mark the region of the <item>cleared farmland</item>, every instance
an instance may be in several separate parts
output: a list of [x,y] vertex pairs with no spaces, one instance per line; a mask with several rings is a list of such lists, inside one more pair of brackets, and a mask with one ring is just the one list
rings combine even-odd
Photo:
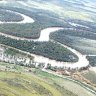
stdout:
[[[61,78],[55,75],[47,73],[48,72],[44,72],[39,69],[31,68],[26,67],[13,64],[6,63],[2,62],[0,62],[0,70],[3,70],[1,71],[0,72],[0,95],[3,96],[94,96],[94,94],[93,94],[85,88],[77,83],[76,83],[73,81],[69,80],[67,76],[64,76],[64,78]],[[29,71],[30,70],[32,71]]]
[[[52,78],[56,79],[60,77],[53,76],[50,74],[46,74],[46,80],[45,78],[38,77],[41,75],[42,77],[44,73],[45,75],[45,73],[40,72],[40,74],[38,73],[38,69],[37,71],[35,70],[37,69],[32,69],[31,68],[32,72],[27,72],[24,70],[29,70],[29,68],[20,66],[18,65],[10,64],[2,62],[0,62],[0,69],[4,69],[3,70],[2,72],[1,70],[0,73],[0,96],[78,96],[74,94],[70,91],[69,91],[63,87],[60,86],[54,82],[53,81],[53,80],[49,79],[48,81],[47,76],[49,75],[53,77]],[[34,72],[36,71],[36,73],[35,75],[35,73]],[[4,71],[4,70],[8,70],[6,71]],[[36,75],[37,74],[38,74],[38,75]],[[50,83],[49,81],[50,80]]]
[[3,96],[1,95],[6,96],[6,95],[9,96],[57,96],[55,95],[59,96],[61,95],[59,91],[58,91],[54,88],[52,87],[48,84],[39,79],[38,79],[34,76],[30,76],[29,78],[29,76],[24,74],[20,74],[8,72],[0,72],[0,95]]

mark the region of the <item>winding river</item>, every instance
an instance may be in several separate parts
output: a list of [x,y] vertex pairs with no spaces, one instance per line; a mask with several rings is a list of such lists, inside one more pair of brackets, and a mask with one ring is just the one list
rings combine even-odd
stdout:
[[[70,47],[60,43],[53,40],[50,41],[55,42],[58,44],[59,44],[65,48],[66,48],[78,56],[79,59],[78,62],[74,63],[65,62],[61,62],[54,60],[52,60],[48,58],[41,56],[37,56],[39,55],[32,54],[31,55],[35,57],[35,61],[42,62],[44,62],[46,65],[46,67],[49,62],[52,66],[64,67],[68,68],[72,68],[73,69],[85,67],[89,65],[89,61],[87,60],[85,55],[83,55],[79,52],[77,50],[73,49]],[[68,28],[56,27],[50,27],[52,28],[48,28],[41,30],[41,32],[40,37],[37,39],[30,39],[18,37],[2,33],[1,31],[0,34],[0,35],[4,35],[3,36],[18,40],[24,40],[33,41],[38,42],[36,41],[41,42],[47,42],[51,39],[49,37],[50,33],[55,32],[59,30],[73,30],[72,28]],[[87,93],[90,94],[87,96],[94,96],[96,94],[94,90],[93,90],[89,87],[88,87],[84,84],[82,83],[81,85],[81,82],[76,81],[73,79],[67,78],[69,77],[64,77],[55,73],[49,71],[44,69],[41,69],[44,71],[60,77],[65,79],[69,80],[78,84],[79,84],[82,88],[83,86],[85,93],[87,89]],[[15,23],[15,24],[30,23],[34,23],[35,21],[30,17],[20,13],[16,12],[14,12],[14,13],[22,16],[23,18],[23,20],[18,22],[0,22],[0,24],[8,23],[11,24]],[[5,3],[7,1],[0,1],[0,2],[4,3],[3,2]],[[22,51],[23,52],[29,54],[28,52]],[[6,10],[12,12],[14,11]],[[20,51],[22,50],[17,49]],[[92,94],[95,93],[94,95]],[[72,92],[72,89],[71,90]]]
[[[35,59],[35,61],[42,62],[44,62],[47,67],[48,62],[49,64],[50,62],[51,66],[53,66],[62,67],[74,69],[78,68],[78,69],[83,67],[87,67],[89,65],[89,61],[87,60],[85,55],[83,55],[79,52],[77,50],[73,49],[70,47],[65,45],[58,42],[55,42],[66,48],[78,56],[79,59],[78,62],[74,63],[68,62],[62,62],[54,60],[52,60],[48,58],[41,56],[40,56],[33,54],[31,55],[34,55]],[[57,32],[59,30],[70,30],[68,29],[72,30],[72,28],[68,28],[56,27],[49,27],[51,28],[47,28],[40,31],[42,32],[39,33],[41,33],[39,38],[37,39],[30,39],[18,37],[10,35],[0,32],[0,35],[4,35],[3,36],[18,40],[24,40],[33,41],[38,42],[36,41],[41,42],[47,42],[51,39],[49,37],[50,33],[55,32]],[[16,14],[21,15],[23,18],[23,20],[18,22],[0,22],[0,24],[7,23],[11,24],[14,23],[18,24],[23,23],[31,23],[35,22],[32,18],[23,14],[16,12],[14,12]],[[13,13],[13,11],[7,10],[5,11],[12,12]],[[50,41],[54,42],[56,41],[52,40]]]

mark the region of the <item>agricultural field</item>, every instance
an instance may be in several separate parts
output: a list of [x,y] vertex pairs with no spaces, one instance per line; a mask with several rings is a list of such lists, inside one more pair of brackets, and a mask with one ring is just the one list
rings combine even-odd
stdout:
[[[28,72],[30,73],[26,72],[23,71],[27,70],[29,69],[25,67],[21,67],[17,65],[9,64],[10,65],[6,64],[8,63],[0,62],[0,68],[1,66],[3,70],[7,69],[5,70],[7,71],[1,71],[0,74],[0,95],[3,96],[1,95],[6,96],[6,95],[11,96],[20,96],[18,95],[23,96],[65,96],[63,95],[70,96],[78,96],[69,91],[63,88],[62,89],[62,93],[60,89],[62,88],[59,85],[57,89],[57,85],[54,84],[53,81],[49,83],[50,82],[46,81],[48,79],[42,79],[31,72],[32,73]],[[33,71],[36,69],[32,69]],[[55,78],[55,76],[52,77]],[[14,72],[9,72],[12,71]],[[56,78],[58,78],[57,76]]]
[[[40,69],[30,68],[26,67],[13,64],[6,63],[2,62],[0,62],[0,95],[7,96],[5,95],[12,96],[29,96],[27,95],[32,96],[84,96],[82,95],[87,96],[94,96],[94,93],[93,95],[80,85],[72,81],[68,80],[66,76],[65,75],[65,79],[49,73],[41,71]],[[71,86],[68,85],[70,84]]]
[[58,91],[53,87],[50,87],[52,86],[48,84],[44,81],[39,79],[35,76],[17,73],[13,72],[15,73],[9,72],[0,72],[0,95],[3,96],[1,95],[6,96],[6,95],[11,96],[20,96],[18,95],[23,96],[54,96],[58,95],[56,96],[61,96],[61,93]]
[[90,70],[81,74],[83,75],[83,76],[96,86],[96,73],[94,71]]

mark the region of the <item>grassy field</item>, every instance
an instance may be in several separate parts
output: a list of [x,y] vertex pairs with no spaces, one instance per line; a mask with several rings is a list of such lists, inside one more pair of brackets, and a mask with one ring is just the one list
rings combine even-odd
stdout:
[[[0,71],[0,96],[78,96],[76,95],[62,87],[55,83],[54,84],[50,77],[50,76],[55,79],[59,78],[59,77],[49,74],[48,74],[41,71],[35,70],[37,69],[32,69],[31,68],[32,72],[25,72],[29,70],[29,68],[23,66],[23,67],[18,65],[10,64],[2,62],[0,62],[0,70],[4,70],[2,71]],[[45,80],[45,78],[41,78],[45,73],[46,78]],[[49,80],[47,77],[47,76],[50,78]],[[38,71],[39,72],[41,73],[39,75]],[[7,71],[4,71],[5,70]]]
[[96,73],[93,71],[89,71],[85,73],[82,73],[82,75],[92,83],[96,85]]
[[1,95],[6,96],[54,96],[58,95],[56,96],[61,96],[61,93],[53,87],[42,80],[38,79],[36,76],[30,75],[30,76],[26,74],[13,73],[9,72],[0,72],[0,95],[3,96]]
[[[72,81],[68,80],[66,76],[65,75],[65,79],[63,78],[61,78],[55,75],[47,73],[48,72],[44,72],[39,69],[34,68],[30,68],[26,67],[13,64],[3,63],[5,62],[0,62],[0,70],[3,70],[1,71],[0,72],[0,96],[95,96],[89,92],[84,88],[78,84]],[[30,70],[32,71],[29,71]]]

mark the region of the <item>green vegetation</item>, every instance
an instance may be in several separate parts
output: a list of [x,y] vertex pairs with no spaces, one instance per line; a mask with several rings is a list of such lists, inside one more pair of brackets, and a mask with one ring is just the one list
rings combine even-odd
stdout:
[[[55,83],[57,82],[54,82],[51,78],[49,79],[47,79],[48,73],[46,73],[45,78],[40,79],[42,78],[38,76],[42,76],[43,76],[43,73],[45,74],[45,72],[40,71],[39,70],[35,69],[29,69],[33,71],[31,72],[26,72],[23,70],[28,70],[28,68],[27,67],[23,67],[12,64],[11,64],[0,62],[0,66],[5,66],[5,69],[2,70],[5,70],[7,67],[7,71],[1,71],[0,72],[0,95],[3,96],[78,96],[74,94],[63,87],[60,87],[62,86]],[[50,74],[50,76],[55,79],[54,76],[55,78],[55,76]],[[10,71],[9,73],[8,69],[9,67]],[[59,79],[59,77],[56,77],[56,79]],[[38,71],[39,72],[41,73],[39,74],[41,75],[39,75]],[[17,66],[17,68],[14,67]],[[22,71],[21,69],[22,67]],[[50,82],[48,81],[50,80]],[[14,72],[11,72],[12,71]]]
[[[96,35],[93,35],[95,34],[89,31],[84,30],[80,30],[76,29],[78,30],[72,29],[74,30],[63,30],[58,32],[52,33],[51,34],[51,38],[52,38],[59,41],[64,42],[65,39],[67,39],[63,37],[70,36],[68,37],[72,36],[82,38],[90,39],[95,40],[96,39]],[[71,41],[70,42],[71,44]]]
[[[96,22],[95,16],[95,12],[91,12],[91,10],[85,9],[83,2],[77,3],[77,1],[76,0],[72,2],[71,3],[63,0],[57,0],[53,2],[55,0],[31,0],[32,2],[29,1],[24,4],[31,3],[29,5],[28,7],[24,7],[23,5],[20,6],[19,2],[17,3],[18,0],[13,0],[13,2],[10,2],[3,6],[4,7],[0,7],[0,21],[4,22],[2,21],[8,22],[13,21],[17,22],[22,20],[25,18],[23,18],[17,14],[11,12],[5,11],[6,9],[22,13],[34,19],[36,21],[32,24],[1,24],[0,27],[0,32],[14,36],[22,37],[30,39],[34,39],[39,38],[41,30],[46,28],[49,27],[54,27],[58,26],[66,28],[72,28],[76,30],[68,30],[60,31],[56,33],[51,33],[50,38],[63,44],[65,44],[79,51],[84,54],[85,53],[89,53],[92,51],[94,54],[96,51],[96,42],[95,42],[96,38],[96,24],[91,22]],[[66,78],[61,78],[55,75],[50,74],[46,72],[44,72],[39,69],[32,68],[32,66],[30,65],[25,65],[20,66],[17,64],[10,64],[2,62],[0,62],[0,96],[78,96],[76,95],[83,96],[91,96],[91,89],[94,90],[91,87],[78,81],[74,82],[72,78],[64,76]],[[60,61],[71,62],[76,62],[79,58],[74,54],[65,48],[51,41],[47,42],[40,42],[26,41],[16,40],[2,36],[0,36],[0,43],[3,44],[8,45],[21,50],[39,55]],[[82,75],[93,83],[96,84],[96,74],[90,71],[90,72]],[[15,55],[19,52],[15,50],[10,48],[5,51],[6,54]],[[96,66],[96,62],[95,57],[87,57],[90,62],[91,66]],[[75,26],[70,25],[69,22],[73,22],[74,23],[77,19],[77,24],[85,25],[83,26],[88,26],[89,28],[85,27]],[[94,40],[95,44],[90,44],[90,40]],[[32,57],[28,55],[28,57],[30,57],[33,61],[33,57]],[[89,40],[89,41],[84,41],[85,39]],[[95,89],[93,93],[96,93]],[[0,6],[2,6],[2,4],[0,4]],[[25,0],[20,0],[23,1]],[[15,7],[17,6],[18,8]]]
[[17,21],[15,22],[22,21],[23,20],[22,16],[19,15],[12,12],[1,9],[0,10],[0,21],[5,22],[12,22]]
[[87,56],[87,58],[89,61],[91,66],[95,67],[96,65],[96,56]]
[[[68,18],[73,19],[77,19],[81,20],[88,21],[92,22],[93,21],[90,16],[90,14],[89,14],[83,10],[82,9],[81,5],[78,10],[78,6],[77,8],[75,3],[75,7],[73,3],[70,4],[68,1],[59,0],[61,1],[56,0],[56,4],[54,1],[49,1],[51,2],[46,1],[42,0],[44,1],[39,1],[35,2],[37,1],[33,2],[35,1],[31,2],[32,3],[28,5],[32,8],[34,8],[34,6],[32,5],[34,5],[39,9],[45,10],[46,11],[47,10],[53,13],[54,13],[59,16],[59,18],[65,19]],[[26,3],[27,5],[27,2]]]
[[[65,78],[61,78],[55,75],[47,73],[48,72],[44,72],[39,69],[31,68],[26,67],[13,64],[3,63],[5,62],[0,62],[0,70],[3,70],[1,71],[0,72],[0,95],[3,94],[5,96],[6,96],[6,94],[10,96],[20,96],[18,95],[23,96],[82,96],[80,95],[88,96],[88,93],[86,89],[85,88],[84,89],[81,83],[80,83],[81,85],[79,85],[79,84],[75,82],[70,80],[72,78],[65,76],[63,77]],[[90,96],[95,96],[91,94],[90,94]],[[87,85],[86,86],[87,88]]]
[[12,55],[12,56],[18,54],[16,53],[20,53],[18,51],[11,48],[9,48],[5,50],[5,54]]
[[46,83],[42,80],[39,79],[34,76],[25,74],[21,74],[8,72],[0,72],[0,94],[3,94],[4,96],[8,95],[9,96],[20,96],[18,95],[23,96],[54,96],[58,95],[56,96],[61,96],[61,93],[50,85]]
[[83,73],[81,74],[93,84],[96,84],[96,73],[92,71],[87,71],[89,72]]
[[31,38],[35,39],[39,37],[40,33],[40,31],[42,28],[43,27],[39,28],[40,25],[38,24],[37,23],[35,27],[35,23],[33,24],[2,24],[0,27],[0,31],[6,34],[7,34],[19,37]]
[[58,61],[72,62],[76,62],[78,59],[78,57],[70,51],[67,49],[57,44],[50,41],[48,42],[37,42],[29,41],[31,42],[26,41],[16,40],[4,37],[5,36],[0,36],[0,43],[11,46],[15,48],[20,49],[24,51],[25,51],[36,54],[41,55],[47,57],[51,59],[54,59]]
[[94,32],[83,30],[74,29],[72,30],[63,30],[58,32],[52,33],[51,32],[50,39],[52,39],[68,46],[70,46],[70,47],[75,49],[83,54],[96,54],[96,49],[95,51],[96,44],[95,39],[96,41],[96,34]]

